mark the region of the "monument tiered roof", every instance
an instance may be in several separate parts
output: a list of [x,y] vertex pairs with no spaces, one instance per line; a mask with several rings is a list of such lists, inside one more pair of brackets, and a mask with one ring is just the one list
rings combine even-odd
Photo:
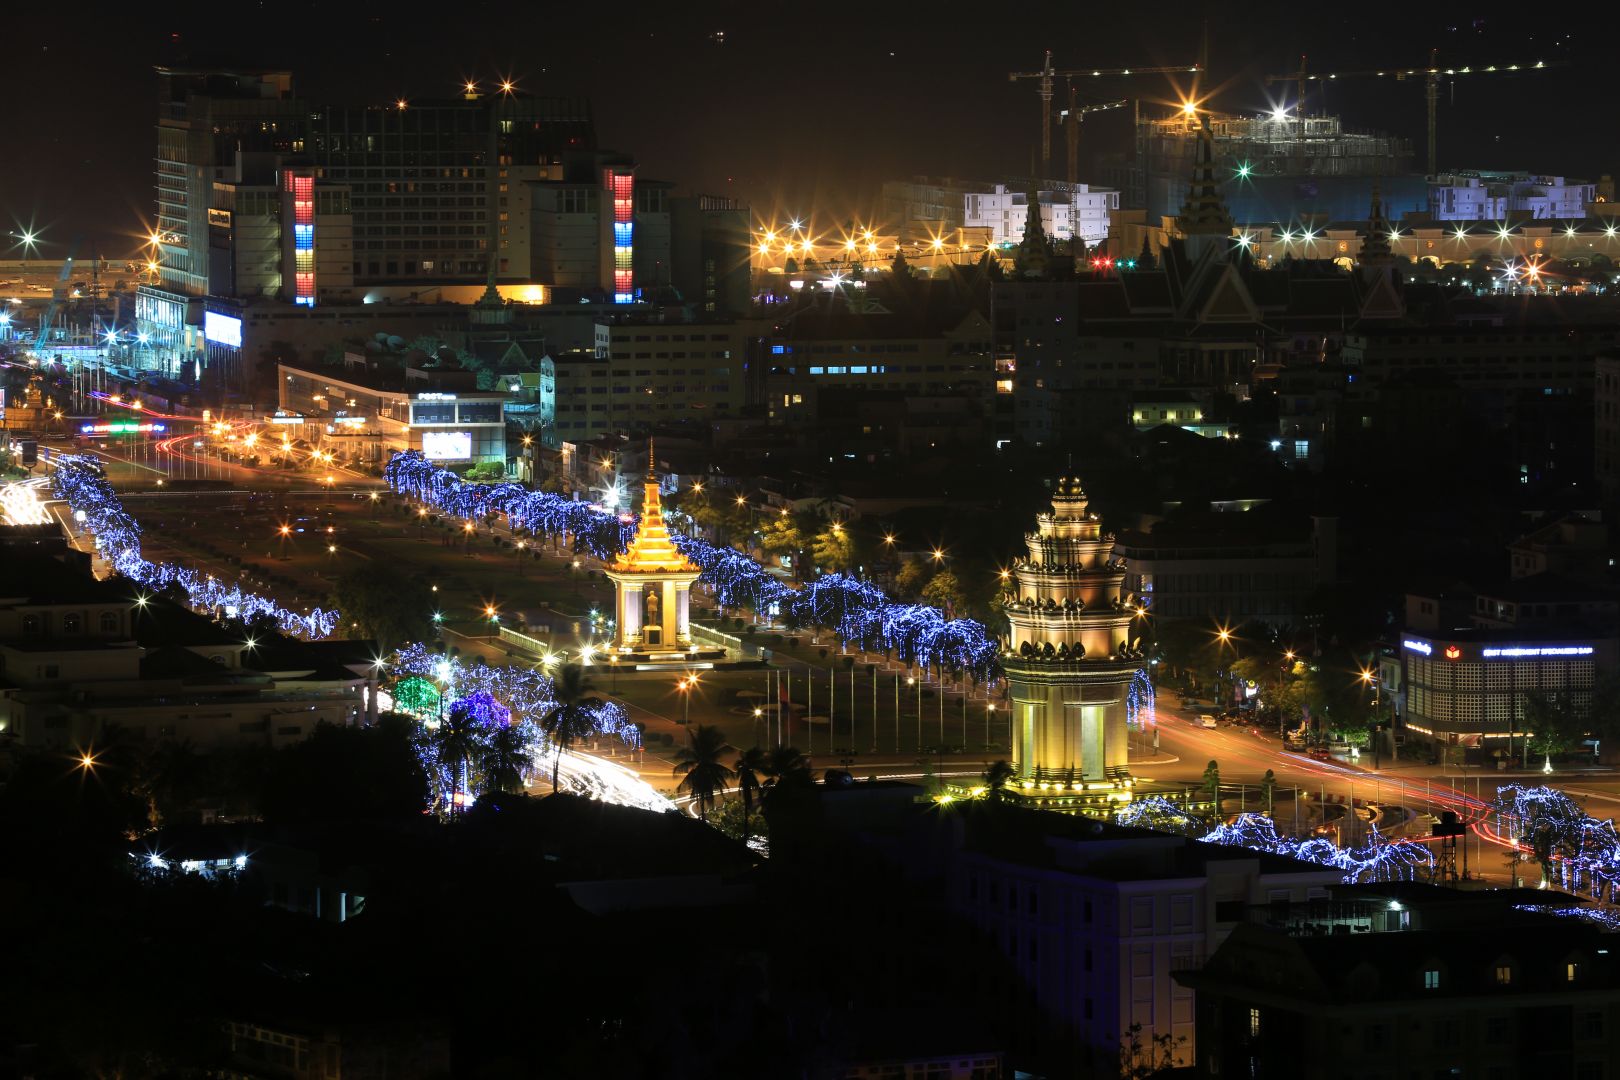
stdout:
[[649,464],[644,486],[644,499],[637,531],[626,551],[608,568],[613,572],[643,574],[700,573],[700,569],[683,555],[672,541],[662,516],[659,484],[654,471],[651,442],[649,442]]

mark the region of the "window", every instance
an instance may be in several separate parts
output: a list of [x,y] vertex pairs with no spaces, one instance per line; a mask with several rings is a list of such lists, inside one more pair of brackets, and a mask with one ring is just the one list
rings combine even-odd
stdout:
[[1572,962],[1566,964],[1566,982],[1572,983],[1577,981],[1579,969],[1578,963]]
[[1593,1039],[1602,1037],[1604,1032],[1603,1013],[1594,1011],[1583,1013],[1581,1021],[1581,1037]]
[[1497,964],[1494,970],[1495,981],[1498,986],[1509,986],[1512,982],[1512,968],[1510,964]]
[[117,633],[120,628],[119,616],[113,612],[103,612],[100,617],[100,627],[102,633]]
[[76,613],[72,613],[63,615],[62,624],[63,632],[67,634],[77,634],[81,632],[82,628],[83,619],[81,615]]
[[1251,1007],[1248,1011],[1248,1017],[1249,1033],[1250,1037],[1259,1037],[1261,1029],[1261,1017],[1259,1008]]
[[1434,968],[1423,972],[1423,987],[1427,990],[1431,990],[1438,989],[1440,984],[1440,972]]
[[41,631],[41,619],[39,615],[32,614],[22,616],[22,633],[29,635],[38,635]]

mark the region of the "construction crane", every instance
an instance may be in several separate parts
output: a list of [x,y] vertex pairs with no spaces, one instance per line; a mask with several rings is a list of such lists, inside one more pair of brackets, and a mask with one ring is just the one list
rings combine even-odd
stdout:
[[62,296],[71,278],[74,257],[77,253],[80,241],[76,237],[70,246],[57,279],[50,302],[40,320],[30,351],[37,353],[47,344],[50,329]]
[[1386,78],[1400,83],[1421,78],[1425,81],[1427,116],[1427,168],[1430,175],[1437,175],[1437,108],[1438,90],[1441,79],[1469,75],[1509,74],[1538,71],[1567,66],[1565,61],[1537,61],[1525,64],[1496,64],[1480,66],[1440,67],[1438,61],[1438,50],[1431,50],[1429,67],[1375,69],[1318,73],[1307,72],[1305,55],[1300,57],[1300,69],[1296,72],[1265,76],[1266,85],[1282,82],[1296,82],[1298,89],[1297,109],[1300,125],[1303,130],[1305,90],[1308,82],[1329,82],[1344,78]]
[[1071,186],[1077,183],[1079,128],[1087,114],[1121,108],[1128,103],[1123,99],[1081,106],[1077,102],[1077,88],[1071,83],[1069,89],[1069,107],[1061,112],[1059,118],[1065,128],[1067,157],[1066,180]]
[[1037,88],[1040,99],[1040,121],[1042,141],[1042,167],[1049,166],[1050,156],[1051,104],[1054,92],[1054,80],[1059,77],[1071,79],[1128,77],[1138,75],[1188,73],[1200,73],[1203,69],[1202,64],[1121,68],[1056,70],[1052,67],[1052,51],[1046,50],[1042,69],[1038,71],[1009,73],[1009,81],[1039,79]]

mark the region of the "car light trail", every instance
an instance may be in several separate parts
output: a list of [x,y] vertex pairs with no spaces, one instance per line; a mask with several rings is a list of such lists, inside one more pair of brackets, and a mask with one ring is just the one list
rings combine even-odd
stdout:
[[0,489],[0,511],[8,523],[15,525],[28,525],[49,524],[52,518],[39,498],[39,490],[50,481],[47,476],[9,484]]

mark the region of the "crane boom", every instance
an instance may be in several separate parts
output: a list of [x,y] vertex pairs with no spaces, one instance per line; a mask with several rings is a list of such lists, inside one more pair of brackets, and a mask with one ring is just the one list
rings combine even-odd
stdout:
[[1107,78],[1157,74],[1200,73],[1203,69],[1201,64],[1162,66],[1075,69],[1057,70],[1052,67],[1052,50],[1045,50],[1042,70],[1030,72],[1010,72],[1008,77],[1011,82],[1028,79],[1039,79],[1040,114],[1042,137],[1042,162],[1044,167],[1050,162],[1050,117],[1055,78]]
[[1314,73],[1306,71],[1305,57],[1301,56],[1300,68],[1296,72],[1266,75],[1263,81],[1268,85],[1280,82],[1297,83],[1299,100],[1296,104],[1302,125],[1306,82],[1329,82],[1344,78],[1387,78],[1400,82],[1424,78],[1427,120],[1427,164],[1429,175],[1437,175],[1437,111],[1438,87],[1441,78],[1471,75],[1507,74],[1538,71],[1569,66],[1565,61],[1537,61],[1525,64],[1466,65],[1443,67],[1438,64],[1438,50],[1431,50],[1429,66],[1421,67],[1370,69]]
[[1065,128],[1067,157],[1066,181],[1071,185],[1077,183],[1079,126],[1087,114],[1121,108],[1128,103],[1123,99],[1081,106],[1077,101],[1077,89],[1071,84],[1069,91],[1069,107],[1059,114]]
[[73,261],[78,249],[80,240],[76,238],[72,243],[65,258],[49,303],[40,320],[32,345],[33,351],[38,352],[46,343],[49,330],[60,302],[60,293],[71,278]]

